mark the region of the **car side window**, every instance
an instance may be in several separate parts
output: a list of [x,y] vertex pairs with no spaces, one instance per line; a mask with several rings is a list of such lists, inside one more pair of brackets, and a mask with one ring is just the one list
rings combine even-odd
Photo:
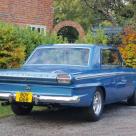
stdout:
[[103,49],[101,53],[102,56],[101,60],[102,58],[101,63],[103,65],[107,65],[120,66],[122,63],[120,58],[119,53],[117,50],[111,49]]

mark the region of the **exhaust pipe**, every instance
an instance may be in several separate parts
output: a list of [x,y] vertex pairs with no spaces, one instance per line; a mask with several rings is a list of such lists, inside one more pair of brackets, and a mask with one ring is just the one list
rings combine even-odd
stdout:
[[3,102],[2,101],[1,106],[9,106],[10,105],[9,101],[4,101],[6,102]]

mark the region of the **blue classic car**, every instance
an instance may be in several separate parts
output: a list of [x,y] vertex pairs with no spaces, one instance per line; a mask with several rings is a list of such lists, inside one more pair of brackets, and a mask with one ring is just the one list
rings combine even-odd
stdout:
[[99,120],[103,111],[104,105],[117,102],[124,100],[127,100],[128,104],[132,105],[136,105],[136,69],[128,68],[126,67],[118,50],[115,48],[109,46],[81,45],[74,44],[62,45],[55,45],[41,46],[35,49],[24,65],[20,69],[16,70],[0,70],[0,100],[3,101],[3,104],[11,104],[11,107],[14,113],[18,115],[25,115],[30,113],[34,105],[51,106],[74,107],[79,107],[83,109],[85,116],[87,120],[95,121]]

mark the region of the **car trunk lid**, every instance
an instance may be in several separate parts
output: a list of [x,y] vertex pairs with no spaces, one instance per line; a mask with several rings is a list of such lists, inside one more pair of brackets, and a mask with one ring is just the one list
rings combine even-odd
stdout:
[[0,82],[4,82],[8,83],[6,82],[15,83],[30,83],[28,82],[33,83],[49,83],[53,84],[57,83],[57,73],[46,72],[42,73],[44,72],[32,72],[26,71],[28,72],[20,71],[1,71],[0,74]]

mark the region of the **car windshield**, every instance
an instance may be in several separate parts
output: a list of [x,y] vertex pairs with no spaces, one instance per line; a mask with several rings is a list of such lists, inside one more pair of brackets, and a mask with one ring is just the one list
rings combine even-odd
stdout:
[[65,65],[82,66],[88,66],[89,64],[89,58],[90,50],[87,48],[57,48],[53,47],[55,48],[49,48],[45,47],[47,48],[40,48],[35,51],[31,56],[29,60],[28,60],[26,64],[29,65]]

